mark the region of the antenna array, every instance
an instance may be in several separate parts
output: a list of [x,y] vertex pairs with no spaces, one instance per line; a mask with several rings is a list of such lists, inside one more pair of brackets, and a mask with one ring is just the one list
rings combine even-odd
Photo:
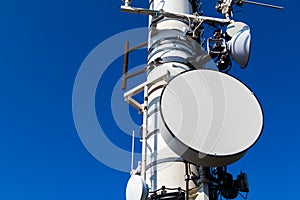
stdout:
[[[247,198],[249,190],[247,175],[242,172],[234,179],[232,175],[227,172],[227,165],[238,161],[253,146],[260,136],[263,125],[263,115],[259,102],[252,92],[241,82],[228,74],[234,61],[243,69],[247,67],[250,55],[251,39],[250,28],[246,23],[233,21],[233,5],[251,4],[278,9],[283,9],[283,7],[245,0],[218,0],[216,4],[216,10],[222,14],[224,18],[217,18],[202,15],[200,0],[177,0],[175,5],[172,0],[150,0],[148,9],[131,7],[131,0],[123,0],[124,4],[120,9],[124,12],[149,15],[149,41],[135,47],[129,48],[129,41],[125,45],[122,86],[125,91],[128,79],[147,72],[147,81],[126,92],[124,96],[127,102],[143,114],[143,123],[141,127],[142,157],[136,169],[131,166],[131,177],[128,182],[126,190],[126,200],[173,200],[177,199],[186,200],[216,200],[221,196],[227,199],[233,199],[242,193],[247,193],[241,197]],[[129,53],[148,44],[148,62],[144,69],[128,75],[128,61]],[[210,38],[202,38],[206,26],[211,26],[216,30]],[[135,95],[144,92],[144,100],[142,104],[135,100]],[[215,71],[208,70],[213,62]]]

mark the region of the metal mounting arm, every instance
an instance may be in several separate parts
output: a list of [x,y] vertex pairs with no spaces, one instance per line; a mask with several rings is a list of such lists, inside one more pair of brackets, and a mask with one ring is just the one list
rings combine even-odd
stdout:
[[215,24],[223,25],[230,24],[231,20],[227,19],[218,18],[202,16],[186,14],[179,13],[175,13],[167,12],[163,10],[152,10],[140,8],[136,8],[129,6],[121,6],[121,11],[126,12],[132,13],[139,14],[149,15],[157,17],[160,16],[171,18],[180,19],[186,19],[196,21],[194,22],[206,23],[210,25]]
[[252,4],[256,5],[261,6],[272,8],[279,9],[283,10],[284,8],[285,7],[273,5],[269,4],[256,2],[252,1],[244,0],[236,0],[236,4],[241,4],[245,3]]
[[217,4],[216,5],[216,10],[221,13],[225,18],[229,20],[231,16],[232,17],[233,17],[233,13],[232,6],[235,4],[241,7],[244,3],[256,5],[266,7],[278,9],[284,9],[284,7],[280,6],[273,5],[264,3],[254,2],[256,1],[242,0],[218,0]]
[[140,44],[134,47],[130,48],[129,47],[129,41],[127,41],[125,42],[124,57],[123,71],[122,80],[122,89],[125,90],[126,90],[127,82],[128,79],[141,74],[145,72],[145,68],[138,71],[134,72],[130,74],[128,74],[128,67],[129,53],[141,48],[147,45],[149,43],[145,42]]
[[134,99],[132,97],[138,94],[143,91],[144,91],[145,85],[146,87],[150,87],[154,84],[160,81],[168,81],[170,77],[170,72],[168,71],[167,73],[156,79],[151,81],[146,81],[145,83],[141,84],[130,90],[125,93],[124,96],[125,101],[127,102],[141,113],[143,112],[143,108],[147,105],[143,105],[139,103]]

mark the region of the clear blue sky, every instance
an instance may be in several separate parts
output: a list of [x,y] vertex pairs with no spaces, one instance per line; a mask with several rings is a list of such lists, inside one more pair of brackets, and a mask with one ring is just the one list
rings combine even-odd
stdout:
[[[146,26],[147,17],[121,13],[119,7],[122,3],[122,0],[114,1],[88,0],[82,1],[60,0],[29,1],[12,0],[0,2],[0,66],[1,116],[0,125],[1,129],[0,150],[0,199],[7,200],[68,200],[125,199],[125,188],[129,174],[112,169],[102,164],[89,153],[83,145],[76,131],[72,114],[72,91],[77,72],[86,56],[101,42],[118,33],[129,29]],[[298,168],[300,168],[299,151],[300,131],[299,124],[300,120],[299,67],[299,21],[299,1],[270,0],[267,2],[286,6],[285,10],[281,11],[244,4],[243,12],[235,14],[235,19],[248,23],[252,32],[252,52],[249,66],[245,71],[235,67],[230,73],[247,84],[255,92],[263,107],[265,118],[264,132],[258,143],[237,163],[228,168],[235,175],[241,170],[248,172],[250,184],[250,199],[296,199],[299,182]],[[97,90],[96,99],[97,115],[102,126],[110,135],[111,141],[126,150],[130,150],[131,138],[120,130],[114,122],[110,109],[110,97],[114,86],[121,75],[122,59],[117,59],[108,69],[100,80]],[[205,15],[218,16],[213,8],[216,1],[204,0],[203,10]],[[143,56],[137,56],[136,60],[130,59],[135,65],[144,63]],[[135,0],[132,4],[145,7],[148,2]],[[142,122],[138,115],[131,113],[137,123]],[[113,45],[108,51],[114,51]],[[118,161],[118,157],[111,157]]]

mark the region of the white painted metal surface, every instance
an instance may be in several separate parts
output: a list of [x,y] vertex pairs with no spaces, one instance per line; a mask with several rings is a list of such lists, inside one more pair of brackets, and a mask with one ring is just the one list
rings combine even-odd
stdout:
[[226,29],[226,33],[229,37],[233,38],[232,37],[245,28],[249,29],[247,28],[249,28],[248,25],[242,22],[233,22],[229,24]]
[[[161,128],[160,124],[161,118],[159,108],[160,110],[160,97],[164,86],[167,82],[161,81],[149,86],[147,93],[147,124],[146,151],[146,176],[145,180],[149,187],[150,192],[155,191],[164,187],[174,189],[180,187],[184,189],[186,183],[184,178],[186,173],[185,170],[185,165],[182,158],[177,155],[165,142],[161,134]],[[171,77],[190,69],[186,64],[174,61],[156,63],[156,60],[163,60],[175,56],[183,60],[191,56],[195,53],[195,47],[185,37],[185,31],[189,29],[189,25],[186,23],[178,19],[165,18],[158,22],[154,26],[151,22],[153,17],[150,17],[150,28],[148,46],[149,51],[148,60],[147,81],[155,80],[168,72]],[[175,3],[171,0],[154,0],[152,4],[150,4],[150,9],[163,9],[167,11],[178,12],[188,14],[193,14],[189,0],[179,0]],[[190,193],[190,197],[196,194],[198,190],[197,186],[191,180],[189,183]],[[191,165],[191,170],[195,175],[199,174],[195,166]],[[174,192],[174,190],[170,190],[167,192]],[[189,199],[194,200],[192,197]]]
[[[233,35],[231,40],[229,42],[229,46],[231,55],[233,59],[237,64],[241,66],[241,68],[245,68],[247,67],[250,56],[251,42],[250,28],[248,26],[244,26],[240,31]],[[230,33],[233,33],[235,31],[230,31]]]
[[[153,10],[163,10],[167,12],[178,13],[192,14],[192,7],[188,0],[176,0],[176,3],[173,2],[175,1],[165,0],[154,0],[150,5],[150,9]],[[183,22],[183,21],[176,19],[170,19],[170,18],[166,20],[165,19],[161,20],[157,25],[156,28],[160,30],[160,29],[164,29],[168,28],[169,29],[173,29],[182,30],[183,27],[187,27],[186,23]],[[151,23],[152,17],[149,18],[149,19]]]
[[167,145],[179,155],[185,159],[193,163],[204,166],[221,166],[233,163],[243,156],[246,151],[257,141],[261,133],[263,125],[263,114],[259,103],[254,95],[246,86],[236,79],[226,74],[210,70],[193,70],[181,74],[172,79],[165,88],[162,95],[160,108],[165,128],[161,130]]
[[126,191],[126,199],[129,200],[145,200],[147,197],[148,193],[148,189],[146,184],[141,176],[137,175],[132,175],[129,180],[127,184]]

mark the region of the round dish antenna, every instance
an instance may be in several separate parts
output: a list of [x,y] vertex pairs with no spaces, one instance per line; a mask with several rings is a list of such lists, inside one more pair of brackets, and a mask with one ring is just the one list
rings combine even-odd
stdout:
[[227,34],[230,38],[231,36],[231,40],[228,42],[229,46],[230,53],[234,61],[243,69],[247,67],[250,56],[251,42],[250,28],[245,24],[241,22],[235,22],[231,24],[227,27],[226,35]]
[[259,103],[251,91],[241,82],[229,75],[220,72],[209,70],[191,70],[178,75],[170,81],[165,87],[161,96],[160,109],[162,120],[162,126],[161,133],[168,146],[177,154],[187,161],[204,166],[223,166],[233,163],[242,157],[250,147],[252,147],[259,137],[263,127],[263,114]]
[[143,179],[140,175],[132,175],[129,180],[127,184],[126,191],[126,199],[129,200],[146,200],[146,199],[148,195],[148,189],[147,185]]

